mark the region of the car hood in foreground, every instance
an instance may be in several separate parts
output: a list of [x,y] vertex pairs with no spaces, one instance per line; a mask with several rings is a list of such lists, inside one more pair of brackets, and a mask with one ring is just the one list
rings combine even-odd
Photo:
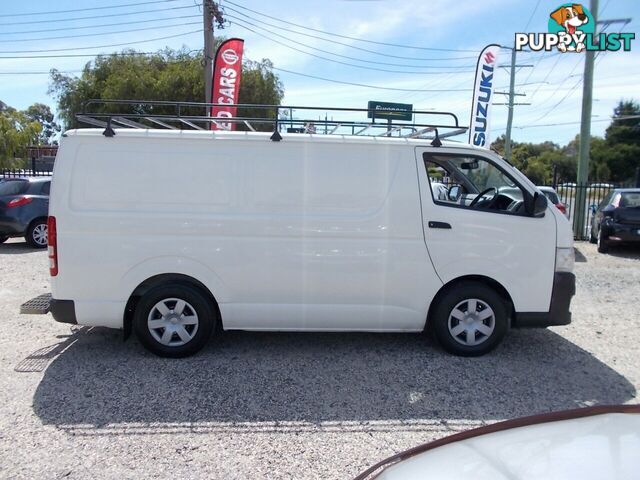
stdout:
[[640,449],[640,405],[626,405],[625,406],[595,407],[540,415],[502,422],[460,433],[417,447],[392,457],[372,467],[358,476],[356,480],[372,479],[383,480],[443,480],[570,479],[636,479],[638,472],[638,453]]

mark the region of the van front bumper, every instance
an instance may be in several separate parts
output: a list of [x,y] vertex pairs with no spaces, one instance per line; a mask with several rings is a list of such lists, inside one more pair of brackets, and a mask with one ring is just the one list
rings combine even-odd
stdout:
[[570,301],[575,292],[575,274],[568,272],[555,272],[549,312],[517,312],[512,326],[517,328],[534,327],[543,327],[565,325],[571,323]]
[[73,300],[58,300],[52,298],[50,302],[50,308],[49,310],[53,317],[57,322],[72,324],[77,324],[76,312],[75,311],[75,305]]

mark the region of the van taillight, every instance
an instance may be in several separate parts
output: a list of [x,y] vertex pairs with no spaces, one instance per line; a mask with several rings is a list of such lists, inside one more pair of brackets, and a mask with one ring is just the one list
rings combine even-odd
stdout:
[[50,275],[55,277],[58,273],[58,268],[57,245],[57,237],[56,218],[53,216],[48,216],[48,229],[47,233],[48,241],[48,254],[50,270]]

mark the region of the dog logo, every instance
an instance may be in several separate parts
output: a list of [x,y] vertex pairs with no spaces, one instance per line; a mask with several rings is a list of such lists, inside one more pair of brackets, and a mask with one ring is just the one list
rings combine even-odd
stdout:
[[564,40],[558,43],[557,48],[562,52],[570,51],[579,53],[586,49],[585,43],[586,34],[593,34],[595,30],[595,23],[591,14],[582,4],[564,4],[550,14],[549,25],[549,32],[559,35]]

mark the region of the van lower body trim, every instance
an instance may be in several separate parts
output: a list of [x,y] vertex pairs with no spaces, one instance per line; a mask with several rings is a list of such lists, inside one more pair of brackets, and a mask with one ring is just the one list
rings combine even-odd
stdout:
[[555,272],[549,312],[517,312],[515,318],[513,326],[518,328],[525,327],[543,327],[567,325],[571,323],[571,318],[570,305],[571,299],[575,293],[575,274],[567,272]]
[[73,300],[58,300],[52,298],[50,304],[50,311],[54,319],[58,322],[72,324],[77,324],[75,309],[75,305]]

